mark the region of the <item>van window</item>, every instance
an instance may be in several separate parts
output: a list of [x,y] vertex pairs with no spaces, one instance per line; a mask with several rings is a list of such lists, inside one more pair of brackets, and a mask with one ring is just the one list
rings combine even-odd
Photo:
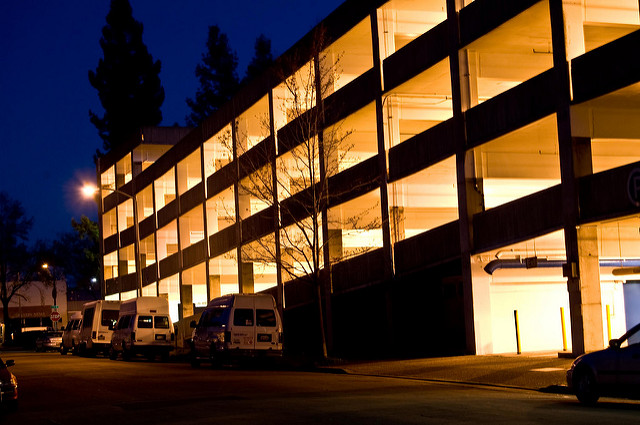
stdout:
[[233,324],[236,326],[253,326],[253,309],[248,309],[236,308],[234,315],[234,320]]
[[103,310],[102,312],[101,325],[107,327],[111,325],[115,325],[118,319],[119,311],[117,310]]
[[271,309],[256,309],[256,320],[257,326],[264,327],[276,327],[276,317],[274,311]]
[[152,316],[139,316],[138,319],[138,328],[153,328],[153,325]]
[[131,317],[130,315],[125,315],[120,318],[116,326],[116,329],[125,329],[129,327],[129,325]]
[[225,325],[228,320],[229,308],[216,307],[215,308],[207,309],[202,315],[200,321],[200,325],[208,327],[221,327]]
[[157,329],[169,329],[169,318],[166,316],[155,316],[154,319],[154,327]]
[[87,328],[91,328],[92,327],[95,309],[96,308],[92,307],[85,310],[83,316],[83,327]]

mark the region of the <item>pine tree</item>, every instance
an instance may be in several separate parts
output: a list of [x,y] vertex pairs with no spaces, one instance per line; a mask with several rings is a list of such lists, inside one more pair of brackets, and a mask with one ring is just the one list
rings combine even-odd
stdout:
[[237,73],[237,65],[238,61],[236,53],[231,50],[227,36],[221,32],[218,26],[214,25],[209,27],[208,39],[206,44],[207,50],[202,56],[202,63],[197,65],[195,74],[200,84],[194,99],[187,99],[186,101],[192,112],[186,118],[187,124],[191,126],[197,125],[227,102],[236,93],[239,83]]
[[254,46],[254,57],[247,67],[246,74],[243,83],[247,82],[260,75],[273,64],[273,58],[271,48],[271,40],[267,38],[264,34],[257,37]]
[[159,77],[162,63],[158,60],[154,61],[142,40],[143,26],[132,17],[132,9],[128,0],[112,0],[100,41],[104,56],[99,62],[95,71],[89,71],[89,80],[92,86],[97,89],[100,100],[105,112],[101,118],[89,110],[90,120],[98,129],[105,150],[111,150],[123,142],[142,126],[159,124],[162,120],[161,105],[166,97]]

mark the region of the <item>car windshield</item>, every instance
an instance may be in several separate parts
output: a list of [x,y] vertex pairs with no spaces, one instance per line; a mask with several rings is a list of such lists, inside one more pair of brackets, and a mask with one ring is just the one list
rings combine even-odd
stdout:
[[621,344],[625,342],[629,345],[640,343],[640,323],[633,327],[628,331],[621,337],[618,340]]

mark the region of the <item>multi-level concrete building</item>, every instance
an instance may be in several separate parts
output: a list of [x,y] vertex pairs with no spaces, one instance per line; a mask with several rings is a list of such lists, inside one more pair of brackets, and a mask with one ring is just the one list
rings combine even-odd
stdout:
[[[640,21],[637,0],[395,0],[347,1],[282,56],[272,70],[243,89],[234,99],[195,129],[145,129],[131,144],[100,159],[98,182],[122,193],[102,190],[100,206],[105,298],[126,299],[137,293],[168,296],[174,320],[190,315],[216,295],[232,292],[273,291],[284,312],[287,343],[299,346],[316,323],[313,288],[284,269],[283,255],[300,265],[301,259],[291,255],[282,231],[310,217],[310,212],[281,213],[311,182],[328,182],[328,201],[320,205],[321,239],[327,246],[316,261],[323,270],[322,296],[330,346],[338,353],[487,353],[550,350],[578,353],[603,347],[607,338],[640,321],[637,315],[640,241],[640,56],[633,53],[640,43]],[[337,135],[342,144],[324,158],[315,178],[300,168],[296,151],[303,141],[297,135],[310,116],[322,128],[307,135],[326,143]],[[245,187],[253,176],[270,179],[271,202]],[[279,258],[257,260],[246,252],[270,247]],[[299,106],[304,97],[313,104]]]

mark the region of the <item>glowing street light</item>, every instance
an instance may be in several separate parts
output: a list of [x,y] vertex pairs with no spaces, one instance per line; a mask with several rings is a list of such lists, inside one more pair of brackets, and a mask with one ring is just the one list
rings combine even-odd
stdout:
[[138,220],[138,212],[137,201],[135,195],[131,195],[117,189],[104,185],[100,188],[90,184],[86,184],[80,189],[86,198],[93,198],[100,190],[104,190],[120,194],[128,198],[132,199],[133,203],[134,226],[135,238],[134,250],[137,285],[137,296],[142,296],[142,277],[141,270],[140,247],[139,225]]
[[[48,263],[44,263],[41,265],[42,269],[46,270],[52,282],[52,294],[53,302],[52,311],[57,311],[58,307],[57,302],[57,287],[56,280],[54,276],[53,272],[50,268]],[[58,329],[58,322],[54,320],[54,330],[57,331]]]

